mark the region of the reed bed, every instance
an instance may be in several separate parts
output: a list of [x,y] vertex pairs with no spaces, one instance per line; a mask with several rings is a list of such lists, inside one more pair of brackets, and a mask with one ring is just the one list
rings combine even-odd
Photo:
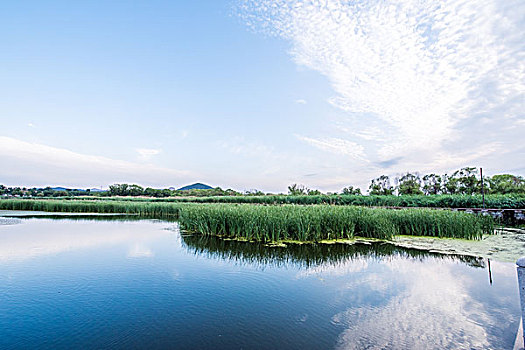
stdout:
[[227,205],[218,204],[214,205],[193,205],[190,210],[182,209],[179,219],[182,229],[208,235],[216,235],[260,241],[280,241],[284,240],[309,241],[317,241],[339,239],[350,239],[356,236],[380,239],[390,239],[397,235],[406,235],[476,239],[480,239],[483,234],[491,234],[493,230],[493,219],[487,217],[458,212],[424,209],[415,209],[395,210],[347,206],[331,206],[327,205],[305,206],[287,205],[277,206]]
[[[62,197],[66,200],[85,200],[116,201],[149,202],[166,202],[181,203],[190,202],[194,203],[255,204],[265,204],[269,205],[282,204],[290,204],[309,205],[322,204],[391,207],[420,207],[443,208],[480,208],[483,204],[483,199],[481,195],[434,195],[374,196],[352,195],[300,195],[296,196],[286,195],[267,195],[265,196],[221,196],[199,197],[175,197],[161,198],[139,197]],[[497,209],[525,209],[525,195],[506,195],[492,194],[485,196],[485,207]]]
[[134,214],[143,216],[163,218],[164,217],[173,217],[178,218],[182,204],[174,203],[164,203],[119,201],[77,200],[73,201],[55,200],[25,200],[9,199],[7,200],[0,200],[0,210],[44,211],[49,212],[91,213],[111,213]]
[[114,201],[14,200],[0,200],[0,209],[57,212],[92,213],[114,213],[135,214],[147,217],[160,218],[175,218],[179,220],[182,229],[206,235],[222,236],[267,242],[287,240],[302,241],[315,241],[339,239],[350,239],[356,236],[388,240],[399,234],[405,235],[478,239],[484,234],[493,233],[493,218],[460,212],[426,209],[410,209],[396,210],[351,206],[317,205],[304,206],[298,205],[280,205],[212,204]]

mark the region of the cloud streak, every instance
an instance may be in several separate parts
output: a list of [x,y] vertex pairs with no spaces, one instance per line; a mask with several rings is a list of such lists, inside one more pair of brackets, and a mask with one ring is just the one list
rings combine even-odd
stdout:
[[139,148],[135,150],[139,155],[139,157],[143,159],[147,159],[151,158],[151,157],[159,154],[163,150],[158,149],[140,148]]
[[297,139],[305,142],[317,148],[333,153],[348,156],[356,160],[364,161],[366,162],[364,151],[364,147],[354,142],[342,139],[336,138],[325,138],[317,139],[299,135],[295,135]]
[[[485,0],[475,2],[462,0],[433,1],[426,0],[385,1],[381,0],[359,1],[328,0],[324,1],[296,0],[246,0],[239,2],[238,11],[248,26],[264,33],[281,37],[291,43],[290,55],[297,64],[319,72],[328,78],[336,94],[328,101],[353,117],[343,125],[355,131],[354,135],[370,141],[382,141],[366,150],[367,157],[380,161],[412,154],[413,158],[421,151],[440,151],[448,141],[460,138],[469,128],[458,124],[461,120],[499,117],[513,120],[516,125],[522,123],[525,106],[525,57],[522,16],[525,11],[525,2]],[[311,138],[310,144],[331,152],[337,149],[336,142]],[[382,126],[367,129],[361,126],[369,122]],[[363,130],[354,130],[359,125]]]
[[[192,179],[195,175],[189,172],[155,166],[150,164],[138,163],[98,156],[83,154],[60,148],[34,143],[27,142],[8,137],[0,136],[0,160],[2,164],[0,171],[0,182],[8,183],[9,178],[15,184],[42,185],[57,184],[57,178],[63,185],[78,186],[108,184],[122,182],[165,185],[172,183],[182,183]],[[33,171],[38,168],[38,172]]]

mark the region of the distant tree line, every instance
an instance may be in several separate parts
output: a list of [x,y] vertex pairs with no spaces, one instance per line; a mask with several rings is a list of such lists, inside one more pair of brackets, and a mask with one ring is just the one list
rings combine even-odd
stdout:
[[[408,172],[392,179],[386,175],[382,175],[372,180],[368,188],[368,195],[438,195],[442,194],[461,195],[481,194],[481,179],[477,168],[471,167],[465,167],[454,172],[450,175],[428,174],[422,176],[417,173]],[[208,189],[193,189],[185,190],[145,188],[135,184],[123,184],[110,185],[108,191],[72,190],[55,190],[49,187],[43,188],[9,187],[0,184],[0,196],[6,197],[60,197],[93,196],[102,197],[125,196],[137,197],[141,196],[161,198],[170,197],[206,197],[229,196],[257,196],[272,195],[255,189],[244,192],[240,192],[230,189],[225,190],[219,187]],[[483,177],[485,194],[525,194],[525,179],[521,176],[506,174]],[[321,191],[297,184],[293,184],[288,187],[288,195],[297,196],[307,195],[312,196],[322,195]],[[362,195],[361,188],[349,186],[342,189],[340,193],[329,193],[327,194]]]
[[[198,197],[211,196],[233,196],[242,195],[244,194],[230,189],[225,190],[219,187],[208,189],[192,189],[186,190],[164,189],[155,189],[150,187],[144,188],[135,184],[130,185],[128,184],[115,184],[109,186],[109,190],[102,194],[102,196],[142,196],[162,198],[162,197],[185,196],[194,196]],[[258,193],[245,192],[245,195],[257,195]]]
[[[368,194],[373,195],[432,195],[449,194],[466,195],[481,194],[482,190],[480,174],[477,168],[471,167],[465,167],[454,172],[450,175],[428,174],[422,176],[417,173],[412,173],[408,172],[392,179],[386,175],[382,175],[372,180],[368,188]],[[487,176],[483,176],[484,194],[525,194],[525,179],[521,176],[506,174],[501,175]],[[302,185],[294,184],[288,187],[288,195],[316,195],[321,193],[317,190],[312,190]],[[361,195],[361,189],[350,186],[342,189],[340,194],[347,195]]]
[[[466,167],[456,171],[450,175],[446,174],[442,175],[432,173],[421,176],[416,173],[406,173],[398,177],[394,177],[394,184],[392,184],[389,177],[384,175],[372,180],[368,191],[370,195],[428,195],[451,194],[468,195],[481,194],[482,190],[482,182],[478,169],[473,167]],[[483,176],[484,193],[489,194],[525,194],[525,179],[521,176],[506,174],[501,175],[487,176]]]
[[132,196],[136,197],[140,196],[162,198],[167,197],[192,196],[196,197],[219,196],[237,196],[246,195],[250,196],[263,195],[266,194],[256,190],[247,191],[243,193],[228,189],[225,190],[219,187],[208,189],[192,189],[186,190],[164,189],[156,189],[149,187],[144,188],[135,184],[127,184],[116,184],[110,185],[108,191],[98,191],[70,189],[59,190],[55,190],[49,187],[43,188],[9,187],[0,184],[0,196],[7,197],[34,197],[38,198],[45,197],[66,197],[89,196],[105,197],[120,196]]
[[25,197],[56,197],[79,196],[88,196],[93,195],[89,189],[85,190],[55,190],[49,187],[43,188],[12,187],[7,187],[0,184],[0,196]]

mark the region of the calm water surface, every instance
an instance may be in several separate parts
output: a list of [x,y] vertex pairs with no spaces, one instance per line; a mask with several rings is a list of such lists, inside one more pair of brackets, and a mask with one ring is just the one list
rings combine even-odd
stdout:
[[507,349],[512,348],[519,324],[520,314],[516,270],[514,264],[491,262],[493,284],[489,283],[486,260],[446,256],[398,248],[388,244],[312,246],[293,246],[286,248],[270,248],[263,245],[181,235],[175,222],[104,220],[62,218],[0,219],[0,349],[34,348],[45,349],[75,348],[90,349],[104,348],[253,349],[327,349],[334,348],[357,349]]

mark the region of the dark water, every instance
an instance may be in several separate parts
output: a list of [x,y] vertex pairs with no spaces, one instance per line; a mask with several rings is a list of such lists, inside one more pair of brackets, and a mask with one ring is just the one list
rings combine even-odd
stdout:
[[444,256],[397,248],[389,244],[269,247],[262,245],[180,235],[174,222],[72,219],[0,219],[0,278],[0,349],[34,348],[45,349],[77,348],[84,349],[112,348],[243,349],[323,349],[338,348],[361,349],[512,349],[518,328],[520,315],[516,272],[514,264],[491,262],[493,284],[489,283],[486,261],[481,259]]

